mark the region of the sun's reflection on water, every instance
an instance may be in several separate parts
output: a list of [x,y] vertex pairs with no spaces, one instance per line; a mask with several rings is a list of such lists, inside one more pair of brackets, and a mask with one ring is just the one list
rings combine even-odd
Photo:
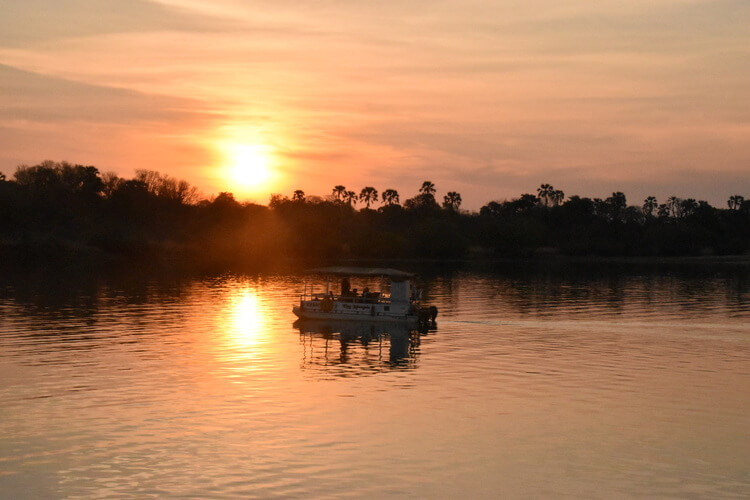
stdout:
[[221,360],[234,363],[234,369],[251,370],[258,368],[249,362],[256,361],[266,356],[272,348],[272,340],[270,336],[270,311],[261,298],[258,290],[248,287],[244,287],[227,297],[226,306],[218,320],[221,337]]
[[259,336],[264,327],[265,319],[256,290],[244,289],[230,299],[230,305],[232,309],[231,322],[231,329],[235,335],[235,341],[242,346],[254,346],[260,341]]

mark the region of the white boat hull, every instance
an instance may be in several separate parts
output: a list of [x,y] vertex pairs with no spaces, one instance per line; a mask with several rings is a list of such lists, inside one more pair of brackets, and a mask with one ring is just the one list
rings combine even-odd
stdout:
[[402,314],[398,315],[376,310],[367,311],[334,311],[326,312],[307,308],[303,308],[299,306],[293,306],[293,313],[298,317],[302,319],[345,321],[391,322],[394,322],[417,325],[419,318],[415,315]]

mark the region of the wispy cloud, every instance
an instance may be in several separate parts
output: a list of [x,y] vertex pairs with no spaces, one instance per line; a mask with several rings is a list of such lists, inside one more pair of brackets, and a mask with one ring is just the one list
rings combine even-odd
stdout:
[[[32,0],[9,7],[0,18],[0,61],[13,68],[0,69],[0,125],[14,131],[32,121],[49,132],[28,157],[44,149],[48,158],[62,154],[51,129],[67,121],[133,129],[126,135],[144,151],[187,149],[192,154],[155,154],[151,167],[188,177],[204,170],[205,190],[232,188],[211,181],[212,139],[229,130],[242,141],[242,130],[274,147],[289,182],[274,188],[328,193],[332,177],[351,184],[381,182],[406,191],[419,178],[433,174],[436,184],[454,183],[462,188],[466,205],[475,207],[488,199],[516,195],[522,185],[551,181],[585,193],[605,191],[619,182],[646,192],[679,180],[686,170],[713,173],[715,184],[696,184],[694,197],[725,197],[718,189],[750,189],[747,160],[750,156],[750,66],[750,4],[743,0],[662,0],[539,2],[465,0],[381,2],[327,2],[212,0],[62,0]],[[80,137],[80,155],[102,156],[91,138]],[[25,153],[17,146],[12,159],[2,159],[1,168]]]
[[79,37],[89,37],[103,34],[137,32],[141,33],[168,30],[198,32],[230,29],[238,26],[230,19],[220,19],[196,14],[176,6],[168,6],[145,0],[128,0],[124,2],[117,0],[25,0],[21,2],[11,1],[3,3],[0,19],[0,46],[27,46],[32,44],[39,46],[64,38]]

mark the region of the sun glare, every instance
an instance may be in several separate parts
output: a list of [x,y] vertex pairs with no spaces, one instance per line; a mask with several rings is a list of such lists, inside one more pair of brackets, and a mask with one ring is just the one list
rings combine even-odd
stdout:
[[264,325],[264,314],[261,308],[257,294],[249,290],[244,290],[233,299],[232,308],[232,316],[231,326],[237,338],[242,339],[241,343],[248,345],[254,345]]
[[258,354],[264,350],[264,346],[268,341],[267,312],[261,302],[256,290],[244,289],[228,299],[228,308],[223,316],[222,329],[225,335],[224,339],[229,349],[227,357],[235,360],[242,359],[246,360],[255,358]]
[[261,191],[268,186],[272,176],[272,168],[271,163],[272,157],[270,147],[256,144],[237,144],[230,147],[228,154],[229,163],[227,171],[227,179],[235,190],[246,192],[256,192]]

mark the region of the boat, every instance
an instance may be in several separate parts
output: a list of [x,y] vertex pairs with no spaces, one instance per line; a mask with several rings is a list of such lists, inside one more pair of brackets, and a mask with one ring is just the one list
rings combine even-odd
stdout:
[[[434,322],[437,315],[437,307],[426,307],[421,304],[421,291],[412,286],[413,274],[389,268],[342,267],[325,267],[308,270],[308,274],[322,276],[326,282],[324,291],[316,292],[314,283],[305,284],[304,292],[299,299],[299,305],[293,306],[293,313],[301,319],[318,320],[396,322],[416,326],[422,323]],[[351,288],[351,278],[363,278],[367,279],[380,278],[380,291],[370,291],[367,286],[360,292],[355,288]],[[338,294],[332,287],[332,278],[338,283]]]

